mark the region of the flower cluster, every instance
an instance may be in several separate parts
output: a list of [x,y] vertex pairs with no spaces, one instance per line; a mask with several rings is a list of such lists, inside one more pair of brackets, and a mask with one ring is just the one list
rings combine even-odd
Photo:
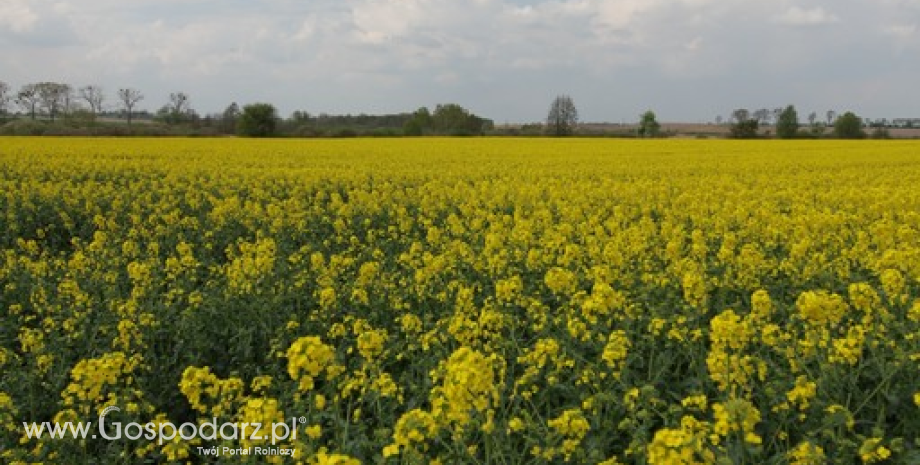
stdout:
[[317,378],[324,372],[327,379],[332,379],[342,372],[343,368],[336,364],[336,355],[333,348],[323,343],[319,337],[308,336],[300,338],[291,345],[287,352],[287,371],[291,378],[299,383],[299,390],[304,391],[309,391],[313,389]]
[[432,413],[440,425],[453,429],[461,434],[474,419],[478,419],[484,431],[490,431],[494,426],[493,421],[499,397],[496,385],[499,381],[494,365],[498,360],[466,347],[461,347],[439,366],[433,376],[441,382],[431,390]]

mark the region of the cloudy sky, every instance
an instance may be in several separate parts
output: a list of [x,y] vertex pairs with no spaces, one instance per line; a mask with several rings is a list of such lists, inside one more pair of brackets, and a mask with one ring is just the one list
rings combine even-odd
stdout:
[[186,91],[198,113],[220,112],[231,102],[273,102],[284,116],[298,108],[313,113],[377,113],[406,111],[453,101],[498,123],[542,120],[555,94],[571,94],[584,121],[633,122],[646,108],[655,110],[660,120],[706,122],[737,108],[773,108],[793,103],[801,113],[852,110],[866,117],[920,117],[920,0],[210,0],[1,0],[0,9],[0,79],[15,88],[33,81],[61,81],[75,86],[98,84],[108,91],[108,104],[115,104],[114,92],[121,87],[135,87],[147,95],[141,106],[154,111],[165,103],[171,91]]

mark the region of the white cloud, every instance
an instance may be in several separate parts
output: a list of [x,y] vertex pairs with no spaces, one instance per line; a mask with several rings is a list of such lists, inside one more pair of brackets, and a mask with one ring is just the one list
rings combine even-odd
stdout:
[[900,42],[908,42],[913,39],[917,31],[917,24],[899,24],[885,27],[884,32],[893,37]]
[[636,17],[657,7],[659,2],[651,0],[616,0],[614,1],[602,1],[594,2],[592,6],[596,13],[594,22],[602,27],[606,26],[615,29],[623,29],[634,25]]
[[371,0],[351,10],[354,17],[354,23],[358,30],[360,39],[369,43],[376,44],[389,42],[406,34],[414,28],[423,17],[428,13],[422,10],[431,3],[423,0],[404,0],[400,1],[378,0]]
[[28,6],[24,0],[5,0],[0,5],[0,28],[6,28],[15,33],[22,33],[31,31],[38,20],[38,15]]
[[835,15],[823,9],[825,8],[817,7],[806,9],[796,6],[792,6],[785,11],[782,15],[776,17],[777,21],[782,24],[799,26],[828,24],[838,22],[839,18]]
[[915,49],[920,49],[920,41],[918,37],[918,31],[917,24],[913,23],[911,24],[896,24],[888,26],[883,29],[883,35],[889,37],[893,42],[895,54],[899,55],[908,50],[913,54]]

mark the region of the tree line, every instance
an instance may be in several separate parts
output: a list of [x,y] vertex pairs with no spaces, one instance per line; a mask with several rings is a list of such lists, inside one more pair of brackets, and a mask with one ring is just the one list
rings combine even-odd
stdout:
[[[783,139],[832,137],[842,139],[889,138],[887,120],[868,121],[849,111],[839,115],[833,110],[826,112],[826,123],[818,120],[817,112],[810,112],[807,126],[800,122],[797,110],[792,104],[784,108],[755,110],[753,112],[743,108],[734,110],[728,122],[728,133],[726,137],[744,139],[775,137]],[[555,97],[550,107],[542,133],[553,136],[567,136],[577,134],[579,130],[578,112],[571,97],[566,94]],[[662,130],[655,113],[649,110],[641,114],[633,132],[618,135],[643,138],[668,136]],[[715,118],[718,125],[723,123],[721,116]],[[866,127],[872,128],[872,133],[867,133]]]
[[[42,82],[26,84],[15,93],[5,81],[0,81],[0,117],[9,118],[11,105],[15,104],[33,120],[40,116],[47,116],[52,122],[62,116],[68,117],[80,113],[84,113],[94,117],[102,112],[106,96],[100,86],[92,85],[76,88],[68,84],[55,82]],[[144,99],[144,95],[138,90],[131,88],[118,89],[117,99],[127,115],[129,125],[137,103]]]
[[[46,134],[169,135],[235,135],[257,137],[330,137],[428,135],[483,135],[495,128],[492,120],[476,115],[456,103],[438,104],[433,110],[423,107],[413,112],[381,115],[332,115],[323,113],[316,115],[301,110],[295,111],[287,118],[281,118],[271,103],[229,104],[223,112],[201,115],[193,108],[191,96],[184,92],[171,92],[161,107],[154,113],[138,109],[138,104],[147,97],[135,88],[121,88],[115,92],[113,105],[100,85],[75,87],[65,83],[49,82],[29,83],[14,91],[6,82],[0,82],[0,133],[37,135]],[[133,124],[140,121],[146,124]]]
[[[560,137],[576,135],[613,135],[633,137],[666,137],[653,111],[649,110],[640,115],[634,131],[629,133],[590,133],[581,125],[574,101],[569,95],[559,95],[552,102],[544,122],[512,128],[496,128],[492,120],[476,115],[456,103],[438,104],[433,110],[423,107],[411,112],[381,115],[314,115],[302,110],[294,111],[289,118],[281,118],[271,103],[254,103],[241,106],[235,102],[219,113],[201,115],[194,109],[190,96],[184,92],[171,92],[155,113],[137,108],[146,97],[140,90],[128,87],[118,89],[114,94],[114,105],[100,85],[89,85],[78,87],[56,82],[40,82],[27,84],[15,91],[6,83],[0,80],[0,134],[107,135],[236,135],[254,137],[329,137],[450,135],[454,136],[493,135],[542,135]],[[801,122],[794,105],[785,108],[749,110],[743,108],[734,110],[728,120],[728,138],[776,137],[781,138],[806,138],[833,137],[844,138],[889,137],[883,123],[870,124],[849,111],[839,116],[833,111],[827,111],[825,120],[819,120],[816,112],[809,113],[807,125]],[[875,127],[870,135],[864,129],[869,125]],[[718,116],[715,123],[723,125],[722,117]]]
[[[797,110],[793,105],[789,105],[784,108],[778,108],[772,111],[763,109],[752,112],[746,109],[737,109],[733,111],[729,123],[729,137],[746,139],[771,136],[770,131],[761,131],[762,127],[771,124],[771,116],[776,138],[782,139],[826,137],[829,129],[829,136],[844,139],[862,139],[870,136],[874,138],[889,138],[887,128],[881,123],[869,124],[850,110],[839,116],[833,109],[826,112],[826,122],[818,120],[817,113],[813,112],[809,113],[807,126],[800,122]],[[874,128],[871,134],[866,132],[865,128],[868,124]],[[717,122],[721,123],[721,118],[717,118]]]

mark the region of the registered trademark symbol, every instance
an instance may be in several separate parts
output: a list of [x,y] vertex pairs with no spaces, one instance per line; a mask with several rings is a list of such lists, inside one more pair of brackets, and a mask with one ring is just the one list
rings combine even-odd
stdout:
[[300,418],[299,416],[298,422],[301,424],[305,424],[307,423],[307,419],[305,416],[301,416]]

